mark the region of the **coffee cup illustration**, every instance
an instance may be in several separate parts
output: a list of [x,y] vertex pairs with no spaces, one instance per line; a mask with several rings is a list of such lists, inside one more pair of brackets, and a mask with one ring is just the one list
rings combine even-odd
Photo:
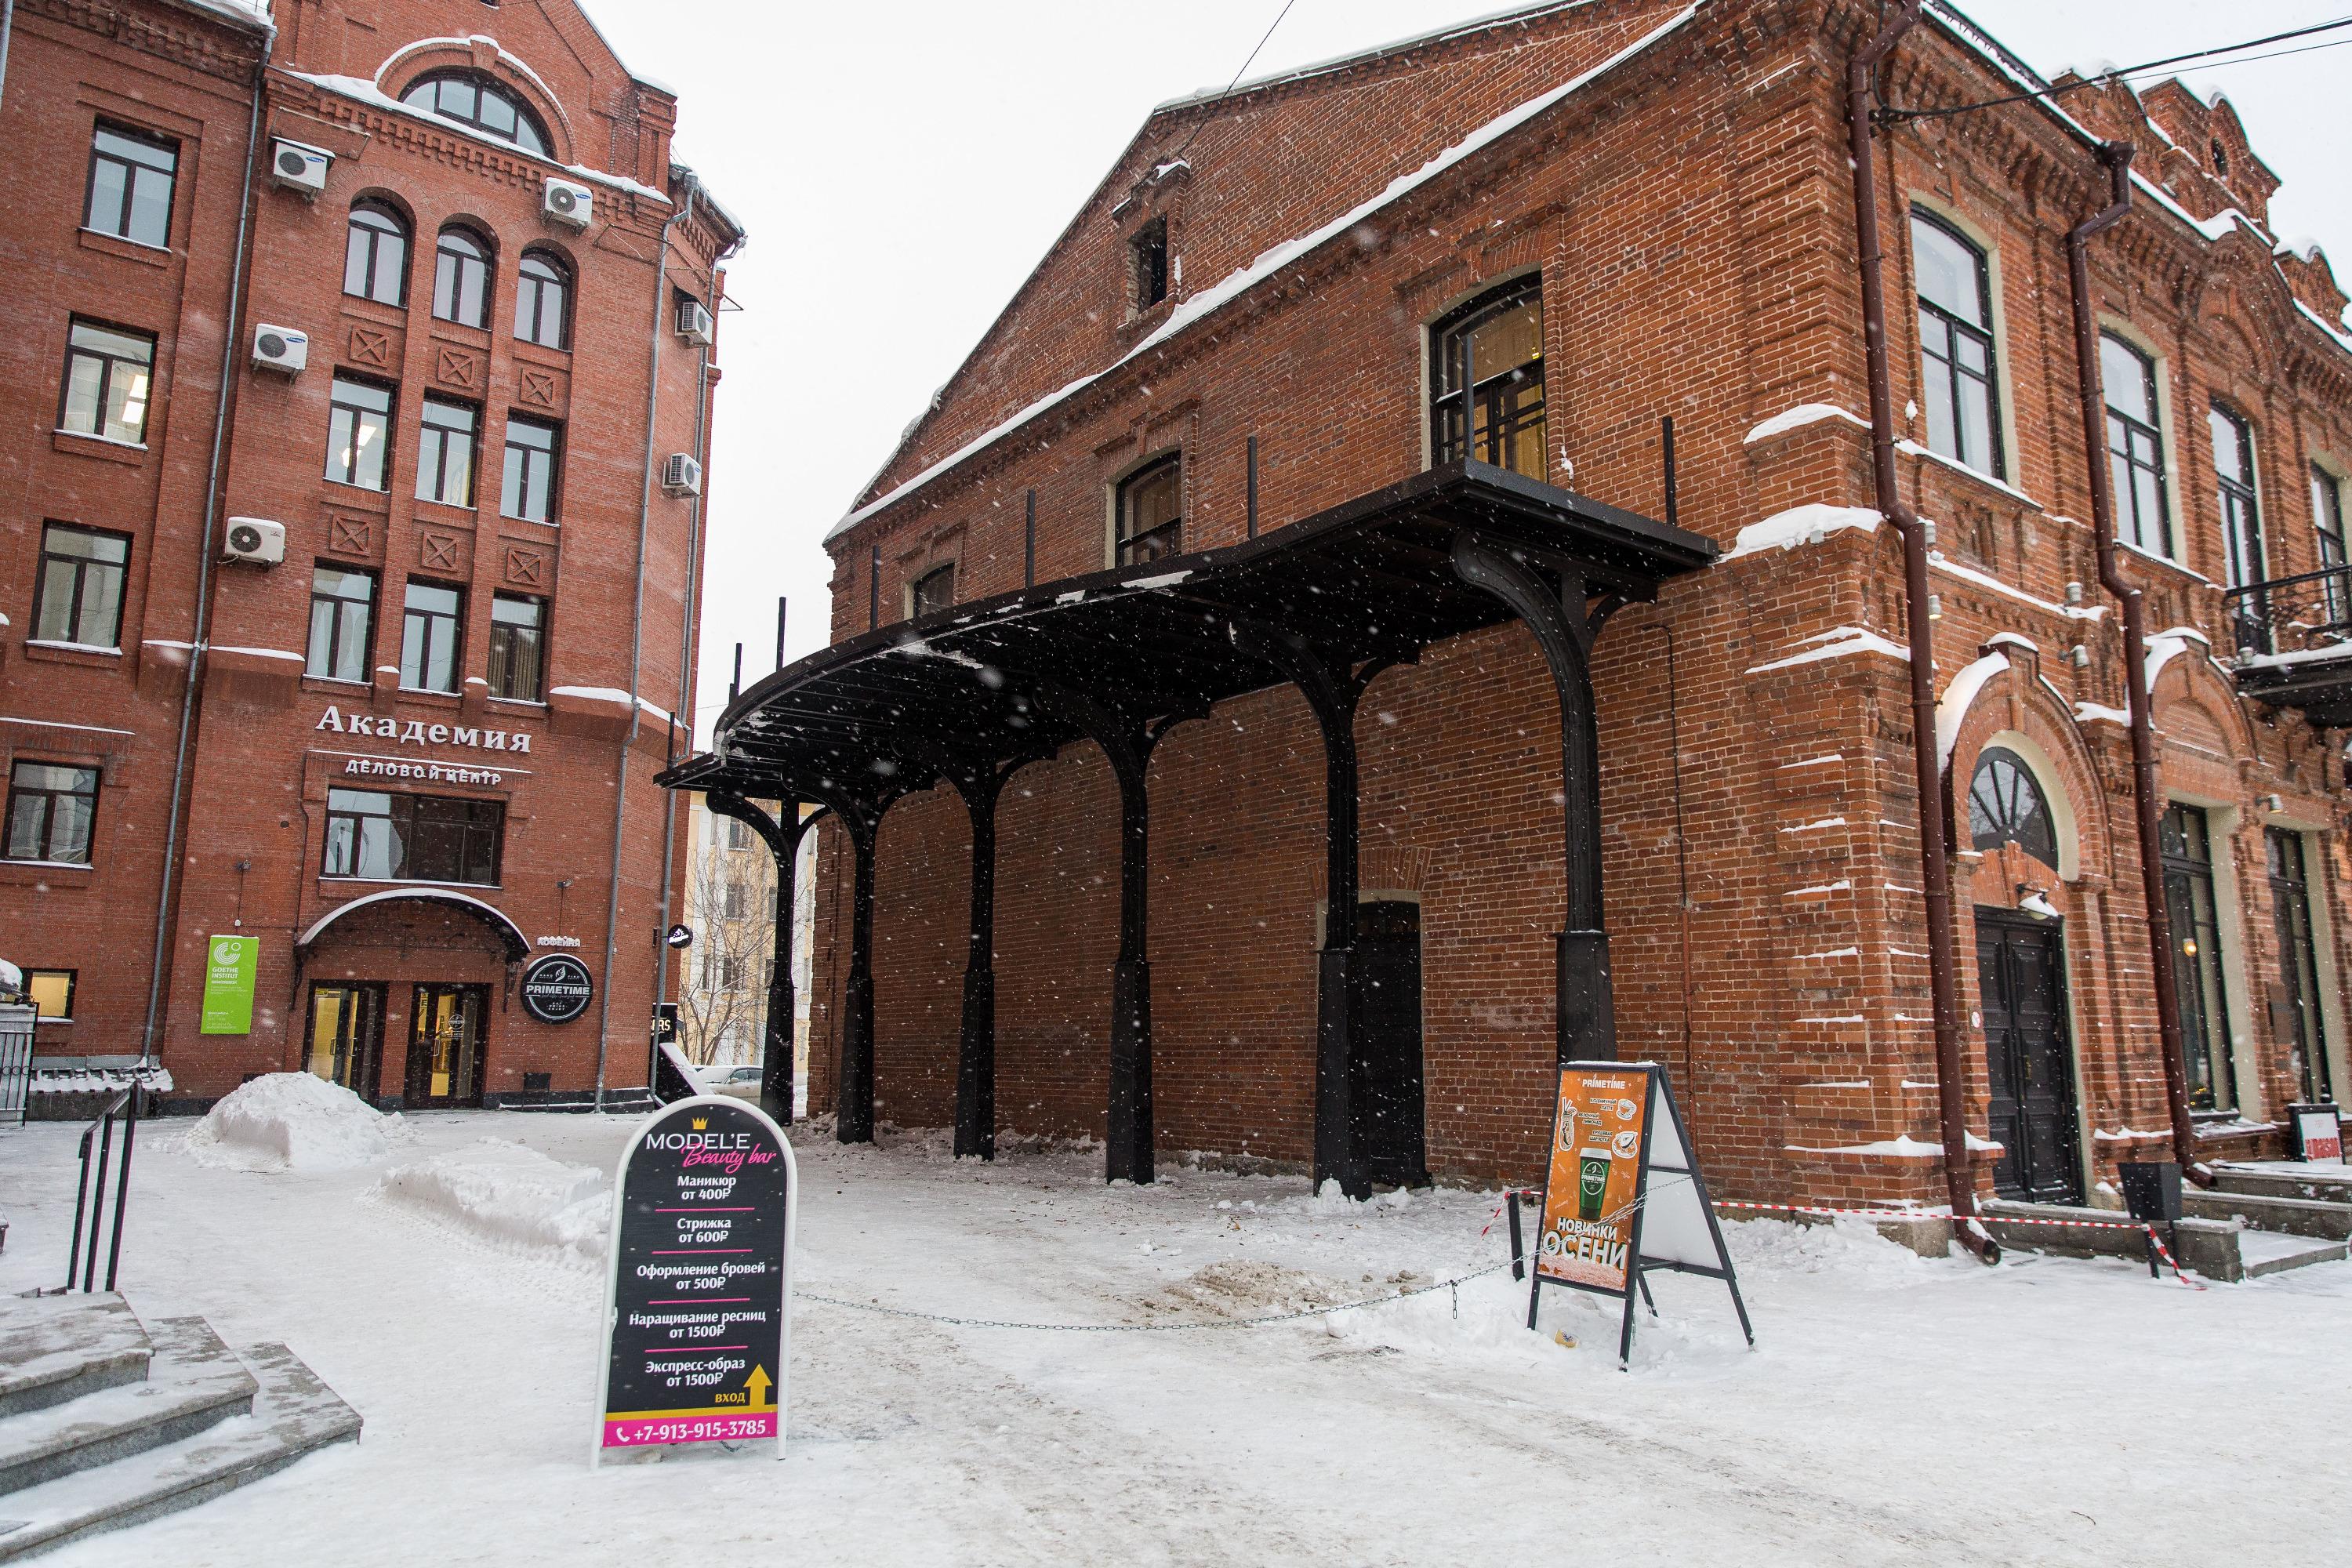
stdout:
[[1601,1219],[1611,1166],[1612,1151],[1605,1147],[1588,1147],[1579,1151],[1580,1165],[1579,1212],[1580,1218],[1590,1222]]

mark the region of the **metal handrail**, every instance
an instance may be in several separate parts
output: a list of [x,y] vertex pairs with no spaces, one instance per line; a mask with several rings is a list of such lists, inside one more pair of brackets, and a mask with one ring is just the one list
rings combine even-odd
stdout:
[[[95,1288],[99,1232],[106,1221],[106,1183],[117,1117],[121,1116],[123,1131],[104,1289],[110,1293],[116,1286],[130,1173],[143,1087],[136,1084],[118,1094],[83,1132],[79,1142],[79,1171],[68,1267],[61,1294],[75,1290],[77,1273],[80,1278],[79,1289],[87,1293]],[[89,1219],[89,1249],[85,1258],[82,1247],[84,1217]],[[91,1159],[95,1140],[97,1159],[96,1179],[91,1181]]]
[[2226,588],[2223,592],[2225,613],[2232,626],[2237,651],[2242,655],[2264,656],[2352,640],[2352,565],[2339,564],[2283,577]]

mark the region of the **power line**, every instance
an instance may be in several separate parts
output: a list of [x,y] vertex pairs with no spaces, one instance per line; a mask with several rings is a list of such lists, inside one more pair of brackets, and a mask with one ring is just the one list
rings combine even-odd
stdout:
[[1286,0],[1281,10],[1222,92],[1212,101],[1192,127],[1184,142],[1173,153],[1160,161],[1163,164],[1181,158],[1200,132],[1233,93],[1244,74],[1297,1]]
[[[2030,101],[2046,100],[2092,86],[2130,79],[2159,69],[2352,26],[2352,16],[2339,19],[2221,46],[2167,57],[2128,67],[2104,71],[2065,87],[2054,87],[1936,110],[1882,110],[1881,120],[1887,123],[1947,118],[1978,110]],[[2340,39],[2329,43],[2219,62],[2222,65],[2235,65],[2339,46],[2351,41]]]

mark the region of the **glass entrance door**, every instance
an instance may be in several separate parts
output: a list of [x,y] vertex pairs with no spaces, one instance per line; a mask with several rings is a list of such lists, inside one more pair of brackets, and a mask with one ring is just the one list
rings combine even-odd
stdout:
[[381,984],[315,983],[311,985],[307,1063],[309,1072],[351,1089],[372,1102],[381,1095],[380,1064],[386,988]]
[[404,1102],[411,1107],[478,1106],[482,1085],[482,1027],[486,1006],[486,987],[476,985],[421,984],[415,986]]
[[2275,936],[2280,957],[2281,985],[2274,1003],[2273,1028],[2290,1054],[2290,1064],[2304,1102],[2316,1102],[2333,1100],[2320,1001],[2303,835],[2275,826],[2264,829]]

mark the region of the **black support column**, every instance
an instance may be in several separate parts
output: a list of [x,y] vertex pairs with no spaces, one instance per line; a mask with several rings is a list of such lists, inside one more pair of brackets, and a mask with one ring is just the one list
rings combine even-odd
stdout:
[[1297,635],[1234,622],[1234,645],[1278,668],[1299,689],[1318,721],[1325,752],[1327,806],[1327,900],[1323,944],[1318,955],[1313,1180],[1318,1190],[1327,1180],[1337,1180],[1349,1196],[1361,1199],[1370,1193],[1370,1173],[1357,1146],[1352,1091],[1359,1049],[1355,952],[1360,883],[1359,767],[1353,724],[1359,700],[1371,679],[1392,661],[1383,658],[1351,672],[1347,660],[1319,652]]
[[1582,574],[1569,567],[1556,591],[1525,556],[1464,531],[1455,534],[1450,552],[1456,577],[1503,602],[1533,633],[1554,682],[1560,710],[1566,911],[1565,928],[1556,936],[1556,1044],[1558,1061],[1617,1058],[1608,939],[1603,923],[1597,717],[1590,671],[1590,650],[1602,623],[1624,600],[1605,591],[1595,609],[1586,609],[1587,585]]
[[993,917],[997,804],[1010,768],[992,768],[956,775],[952,780],[968,808],[971,838],[969,942],[964,978],[956,1089],[954,1156],[992,1160],[995,1152],[995,1043],[993,950]]
[[711,790],[705,796],[711,813],[746,823],[759,836],[771,853],[775,866],[774,931],[762,1054],[761,1108],[780,1123],[790,1124],[796,1095],[794,1048],[796,994],[793,978],[794,904],[796,900],[796,860],[805,826],[796,801],[783,800],[782,822],[742,797],[726,791]]
[[880,813],[836,812],[852,840],[854,865],[850,953],[839,1042],[839,1080],[836,1100],[836,1141],[842,1143],[872,1142],[874,1131],[874,1002],[872,971],[872,940],[876,840]]

